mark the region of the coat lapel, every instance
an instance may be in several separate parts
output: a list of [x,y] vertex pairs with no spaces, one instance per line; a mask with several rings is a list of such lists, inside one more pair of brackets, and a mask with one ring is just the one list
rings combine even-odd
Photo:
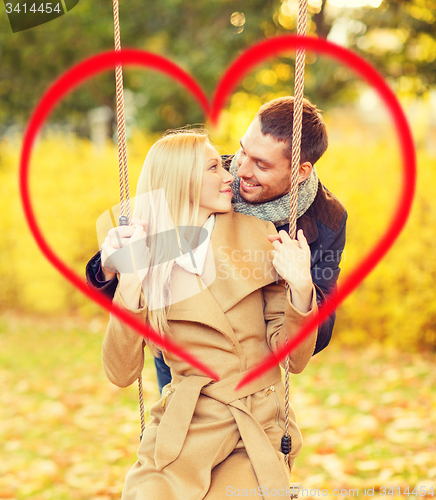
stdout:
[[176,265],[173,271],[171,293],[174,301],[168,311],[168,319],[175,321],[188,321],[205,324],[219,331],[235,342],[235,334],[225,314],[245,297],[259,288],[276,281],[276,273],[270,261],[271,257],[270,252],[273,248],[266,237],[271,232],[264,223],[253,217],[237,214],[233,210],[228,213],[217,215],[215,227],[213,231],[205,265],[205,269],[201,277],[187,272]]
[[266,225],[265,221],[261,221],[255,217],[236,213],[232,209],[231,212],[217,216],[217,223],[212,236],[211,241],[215,257],[216,270],[217,276],[209,288],[224,312],[228,311],[244,298],[256,290],[276,281],[278,275],[271,263],[271,252],[274,248],[266,236],[276,229],[271,223],[271,230]]
[[216,278],[216,266],[212,248],[209,244],[203,275],[201,277],[195,274],[189,273],[177,265],[174,266],[171,282],[171,296],[172,304],[169,309],[168,314],[168,320],[173,321],[184,321],[201,323],[211,327],[219,331],[234,341],[234,332],[224,313],[220,305],[210,291],[210,285]]

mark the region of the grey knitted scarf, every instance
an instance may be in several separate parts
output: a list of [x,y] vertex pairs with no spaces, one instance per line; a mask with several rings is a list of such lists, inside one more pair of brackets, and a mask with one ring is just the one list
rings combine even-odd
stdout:
[[[268,220],[274,223],[277,228],[288,223],[290,211],[290,194],[288,193],[279,198],[267,202],[256,204],[249,203],[239,194],[240,184],[240,180],[237,175],[238,165],[237,160],[238,152],[233,157],[229,170],[235,179],[232,185],[233,197],[232,204],[235,211],[241,213],[248,215],[253,215],[262,220]],[[310,176],[298,186],[297,218],[304,214],[313,202],[316,196],[318,188],[318,177],[314,165]]]

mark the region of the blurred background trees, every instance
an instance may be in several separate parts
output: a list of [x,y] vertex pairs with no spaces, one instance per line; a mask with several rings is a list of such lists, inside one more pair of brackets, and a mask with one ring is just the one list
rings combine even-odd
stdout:
[[[183,0],[162,0],[155,2],[140,0],[131,0],[120,4],[122,46],[139,48],[161,54],[175,61],[197,79],[210,96],[227,66],[244,48],[267,37],[295,32],[298,0],[242,0],[238,2],[220,0],[188,2]],[[359,53],[375,66],[399,94],[425,95],[436,82],[436,0],[309,0],[309,34],[319,36],[348,47]],[[113,48],[112,3],[106,0],[81,0],[77,6],[66,15],[51,22],[13,35],[5,11],[0,16],[0,132],[13,123],[25,124],[37,101],[53,80],[69,67],[92,54]],[[203,121],[201,112],[184,92],[166,78],[151,72],[126,70],[125,86],[132,91],[139,126],[155,130]],[[306,94],[324,110],[356,98],[359,93],[355,82],[346,69],[328,60],[318,60],[314,54],[309,54],[307,62]],[[67,121],[77,132],[89,134],[84,116],[91,108],[102,106],[114,107],[114,91],[113,74],[107,73],[89,82],[63,102],[54,116],[59,122]],[[242,83],[242,90],[248,94],[259,96],[280,91],[292,92],[293,65],[289,57],[277,62],[276,71],[260,72]]]

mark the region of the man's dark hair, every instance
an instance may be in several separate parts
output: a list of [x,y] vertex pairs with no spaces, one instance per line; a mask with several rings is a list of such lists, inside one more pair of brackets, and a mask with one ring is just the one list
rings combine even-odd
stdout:
[[[261,106],[257,115],[260,119],[261,125],[261,132],[265,135],[269,134],[278,141],[286,143],[285,157],[292,160],[293,113],[294,109],[294,97],[290,96],[275,99]],[[328,143],[328,139],[325,124],[317,107],[308,100],[304,98],[303,103],[303,117],[300,164],[309,161],[313,166],[327,149]]]

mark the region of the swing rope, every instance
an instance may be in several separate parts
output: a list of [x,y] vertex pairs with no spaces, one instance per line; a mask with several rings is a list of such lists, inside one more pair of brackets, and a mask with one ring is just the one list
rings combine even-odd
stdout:
[[[126,130],[124,106],[123,77],[122,66],[120,62],[115,68],[116,86],[117,129],[119,169],[120,197],[120,210],[119,225],[129,225],[131,219],[130,200],[128,171],[126,139]],[[113,0],[115,50],[120,52],[121,50],[119,15],[119,7],[118,0]],[[141,439],[145,428],[145,417],[143,396],[142,373],[138,378],[139,403],[140,409],[141,433],[140,437]]]
[[[126,217],[125,225],[129,225],[131,216],[130,211],[130,200],[129,187],[126,140],[126,129],[124,105],[123,78],[122,66],[120,62],[115,68],[116,86],[117,129],[119,166],[120,198],[120,217]],[[115,51],[121,51],[119,15],[119,9],[118,0],[113,0],[114,26]]]
[[[298,177],[300,161],[301,136],[302,132],[304,79],[305,63],[305,51],[304,47],[297,47],[296,53],[294,87],[293,131],[292,138],[292,172],[290,198],[289,234],[292,239],[296,239],[297,212],[298,190]],[[289,433],[290,420],[289,415],[289,410],[290,358],[289,354],[285,360],[285,433],[282,439],[281,449],[285,456],[286,465],[290,467],[289,456],[292,446],[291,437]],[[299,6],[297,28],[297,36],[305,36],[307,27],[307,0],[299,0]],[[289,342],[286,336],[286,344]]]

